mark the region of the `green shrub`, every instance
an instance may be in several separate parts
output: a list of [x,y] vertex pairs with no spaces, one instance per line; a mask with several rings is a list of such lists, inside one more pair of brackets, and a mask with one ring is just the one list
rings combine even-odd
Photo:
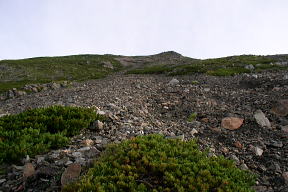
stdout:
[[71,107],[53,106],[46,108],[41,108],[29,110],[19,114],[6,116],[0,118],[0,163],[5,162],[16,162],[27,155],[31,156],[48,151],[50,149],[55,149],[65,145],[69,142],[69,137],[78,134],[81,129],[88,127],[91,122],[102,117],[98,115],[91,109],[76,107]]
[[195,63],[191,63],[193,64],[188,64],[175,66],[172,72],[169,72],[170,77],[171,76],[178,75],[185,75],[199,73],[205,73],[206,71],[206,67],[203,65],[202,65]]
[[89,170],[87,174],[79,181],[68,185],[63,188],[63,191],[96,191],[100,192],[105,191],[112,191],[116,192],[120,191],[135,192],[151,191],[155,192],[160,191],[195,191],[202,192],[206,191],[231,192],[246,192],[253,191],[251,188],[255,181],[255,176],[246,171],[242,171],[235,166],[234,162],[223,157],[208,157],[206,152],[201,152],[194,140],[186,142],[176,139],[166,139],[160,135],[150,135],[148,136],[143,136],[127,140],[119,144],[110,145],[102,154],[100,158],[95,162],[94,167]]
[[215,76],[228,76],[244,73],[249,73],[250,71],[250,70],[240,67],[231,67],[229,68],[219,68],[215,70],[213,70],[207,71],[207,74]]

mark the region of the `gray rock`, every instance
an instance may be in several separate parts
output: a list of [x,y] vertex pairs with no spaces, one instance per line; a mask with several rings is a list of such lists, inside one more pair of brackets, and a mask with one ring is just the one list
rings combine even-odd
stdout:
[[11,90],[10,89],[7,93],[7,97],[10,98],[16,97],[15,96],[15,95],[13,91]]
[[249,170],[248,166],[244,163],[239,166],[241,168],[239,169],[245,170]]
[[167,84],[172,86],[177,85],[180,83],[179,80],[178,80],[174,78]]
[[87,151],[91,150],[90,149],[90,147],[88,145],[87,147],[83,147],[77,150],[80,152]]
[[6,183],[6,181],[5,177],[4,179],[0,179],[0,185],[2,185],[5,181]]
[[92,158],[93,158],[99,155],[100,153],[100,152],[97,148],[93,147],[88,151],[83,152],[85,153],[85,157]]
[[40,157],[37,157],[37,162],[36,160],[37,164],[38,164],[42,163],[45,159],[46,158],[42,156],[38,156]]
[[240,161],[238,157],[236,155],[232,154],[230,158],[236,162],[238,164]]
[[69,161],[69,158],[67,157],[64,158],[57,161],[55,161],[56,166],[57,165],[61,165],[59,166],[64,165]]
[[119,111],[122,109],[116,105],[112,103],[109,103],[107,106],[111,109],[118,111]]
[[191,136],[193,136],[199,132],[194,128],[190,131]]
[[40,91],[36,88],[38,87],[35,87],[31,88],[31,91],[35,93],[39,92]]
[[10,114],[0,109],[0,117],[2,117]]
[[60,158],[58,157],[60,156],[59,152],[55,152],[49,156],[54,159]]
[[200,127],[201,126],[201,122],[197,121],[191,121],[193,122],[188,122],[189,127],[193,128],[197,128],[196,129]]
[[80,152],[73,152],[71,155],[76,158],[82,157],[82,153]]
[[102,115],[106,115],[106,112],[99,110],[97,110],[97,114]]
[[252,74],[252,77],[256,79],[258,78],[258,75],[256,74]]
[[1,94],[0,97],[0,101],[7,99],[7,96],[5,94]]
[[271,124],[268,118],[267,119],[265,115],[261,110],[257,110],[254,114],[254,117],[257,123],[262,127],[264,127],[271,128]]
[[243,68],[250,70],[254,70],[256,68],[251,64],[247,65]]
[[261,148],[257,147],[254,147],[254,151],[255,155],[260,156],[262,156],[263,152],[264,152]]
[[97,144],[98,144],[102,143],[103,137],[99,136],[95,136],[95,141],[93,141]]
[[277,141],[271,140],[269,144],[269,145],[274,147],[281,148],[283,147],[283,143],[281,141]]
[[61,85],[57,83],[54,82],[50,84],[50,88],[54,90],[57,89],[61,88]]
[[85,158],[81,157],[79,157],[75,159],[75,163],[80,163],[78,164],[84,165],[86,162]]
[[67,166],[73,163],[73,162],[69,160],[70,161],[67,161],[65,165]]
[[283,76],[283,80],[288,80],[288,74],[286,74]]

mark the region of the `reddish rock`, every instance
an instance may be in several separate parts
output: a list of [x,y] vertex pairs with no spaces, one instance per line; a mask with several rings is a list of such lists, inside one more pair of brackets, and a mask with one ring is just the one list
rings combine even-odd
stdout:
[[199,121],[206,123],[210,122],[209,121],[209,119],[207,118],[203,118]]
[[241,149],[243,148],[243,145],[238,141],[237,140],[234,144],[235,147]]
[[80,176],[81,170],[81,165],[77,163],[73,163],[69,165],[63,173],[61,177],[61,182],[62,186],[63,186],[69,183],[74,181]]
[[277,115],[281,116],[285,116],[288,115],[288,100],[281,100],[279,101],[272,107],[271,112],[272,112]]
[[239,129],[243,123],[244,121],[244,119],[235,117],[225,117],[227,118],[223,118],[221,122],[221,127],[226,128],[224,129],[234,130]]
[[29,177],[33,176],[35,173],[35,169],[32,163],[26,163],[23,170],[23,177],[26,179]]

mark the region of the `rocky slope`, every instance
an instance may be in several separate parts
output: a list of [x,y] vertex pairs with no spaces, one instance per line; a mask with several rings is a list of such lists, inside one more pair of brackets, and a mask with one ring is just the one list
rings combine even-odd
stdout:
[[[65,148],[57,150],[31,158],[27,157],[21,165],[7,165],[3,167],[6,172],[0,173],[0,191],[59,191],[62,185],[84,173],[90,165],[93,159],[97,157],[107,144],[143,134],[158,133],[187,140],[196,137],[202,149],[210,149],[210,155],[222,155],[235,161],[240,168],[250,170],[260,176],[254,189],[260,192],[284,192],[288,191],[288,92],[288,86],[287,71],[281,72],[266,72],[259,74],[243,74],[230,77],[218,77],[203,75],[196,75],[169,77],[162,75],[134,75],[114,74],[103,79],[89,81],[81,83],[75,83],[72,87],[49,90],[22,96],[0,102],[0,110],[2,114],[11,113],[18,113],[27,109],[52,105],[69,105],[89,107],[97,107],[99,112],[108,117],[106,122],[96,122],[87,130],[80,135],[75,137],[70,145]],[[192,113],[196,117],[189,123],[188,119]]]

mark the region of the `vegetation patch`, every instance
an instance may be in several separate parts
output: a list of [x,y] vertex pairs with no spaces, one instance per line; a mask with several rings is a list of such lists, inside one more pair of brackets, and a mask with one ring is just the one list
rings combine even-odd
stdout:
[[192,122],[196,120],[197,116],[197,113],[195,112],[193,113],[191,113],[188,118],[188,122]]
[[32,156],[46,152],[51,149],[55,149],[67,145],[69,141],[69,137],[79,134],[80,130],[88,127],[90,123],[98,119],[104,119],[100,116],[92,109],[76,107],[50,106],[52,107],[32,109],[19,114],[5,116],[0,118],[0,163],[7,162],[5,163],[17,162],[27,155]]
[[110,55],[71,55],[73,56],[53,57],[42,57],[25,59],[15,60],[4,60],[0,61],[0,92],[3,92],[13,88],[20,88],[27,84],[40,83],[47,83],[53,81],[69,80],[72,81],[82,81],[84,80],[101,78],[111,73],[119,70],[122,68],[120,62],[116,60],[116,56]]
[[227,68],[219,68],[215,70],[211,70],[206,72],[208,75],[219,76],[230,76],[243,73],[248,73],[251,71],[249,70],[244,68],[238,67],[231,67]]
[[250,188],[255,182],[255,176],[247,171],[240,170],[235,166],[234,162],[223,157],[208,157],[207,152],[201,152],[194,139],[186,142],[176,139],[167,139],[160,135],[148,135],[127,140],[119,144],[115,144],[108,146],[94,165],[80,181],[70,184],[63,188],[63,191],[116,191],[125,191],[138,192],[151,191],[155,192],[160,191],[177,191],[181,192],[188,191],[208,192],[206,191],[231,192],[245,192],[254,191]]

